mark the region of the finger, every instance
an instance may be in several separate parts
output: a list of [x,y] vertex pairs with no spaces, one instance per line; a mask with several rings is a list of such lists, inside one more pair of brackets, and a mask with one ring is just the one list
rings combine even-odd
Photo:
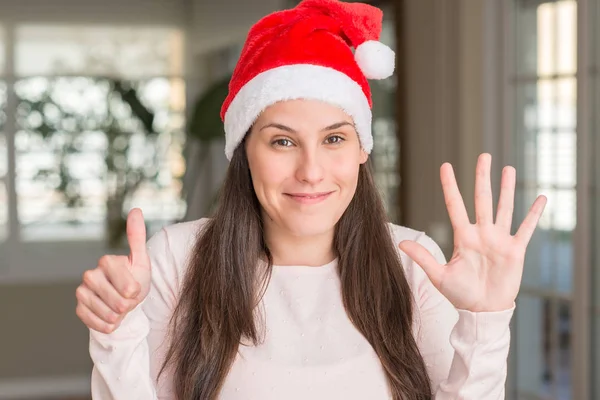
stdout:
[[503,228],[509,233],[512,223],[514,204],[516,173],[514,167],[506,166],[503,171],[501,182],[501,188],[495,224]]
[[126,227],[128,241],[130,249],[130,260],[132,264],[142,264],[146,266],[148,257],[146,247],[146,229],[144,219],[142,212],[139,208],[134,208],[129,213],[127,219],[127,229]]
[[515,233],[515,238],[524,245],[526,246],[529,242],[537,226],[539,220],[547,203],[547,198],[541,194],[534,202],[524,220],[520,226],[516,234]]
[[89,310],[106,323],[111,324],[117,323],[119,319],[119,315],[112,310],[94,293],[84,284],[76,288],[76,297],[80,303],[86,306]]
[[101,319],[96,315],[86,306],[82,303],[78,303],[76,310],[76,314],[79,318],[88,328],[92,329],[101,333],[107,334],[112,333],[116,329],[116,325],[110,324],[106,322]]
[[402,241],[399,245],[400,249],[404,252],[419,265],[421,266],[435,287],[439,289],[442,280],[443,266],[437,262],[435,258],[425,247],[418,243],[413,241]]
[[85,272],[84,276],[84,283],[89,288],[107,305],[115,312],[119,314],[125,313],[133,309],[137,304],[137,300],[128,299],[121,296],[100,269],[96,269]]
[[469,218],[465,207],[463,199],[459,190],[453,170],[452,165],[448,163],[444,163],[440,170],[440,176],[445,202],[451,223],[455,230],[466,225],[470,224]]
[[98,265],[104,272],[108,280],[121,296],[126,298],[133,299],[139,294],[141,287],[127,266],[129,262],[127,258],[123,256],[103,256],[99,261]]
[[490,173],[491,169],[491,155],[486,153],[479,156],[479,157],[476,169],[475,192],[475,206],[476,220],[478,224],[493,224],[493,204]]

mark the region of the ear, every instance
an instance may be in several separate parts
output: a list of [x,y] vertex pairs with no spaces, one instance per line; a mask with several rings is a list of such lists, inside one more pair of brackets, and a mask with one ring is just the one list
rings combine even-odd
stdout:
[[361,148],[360,151],[361,152],[360,157],[360,164],[365,164],[368,159],[368,154],[365,150]]

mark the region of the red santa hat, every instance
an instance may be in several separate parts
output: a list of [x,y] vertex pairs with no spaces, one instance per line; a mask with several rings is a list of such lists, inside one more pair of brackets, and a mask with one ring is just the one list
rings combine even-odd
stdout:
[[222,106],[221,117],[224,122],[226,137],[225,155],[230,160],[234,151],[261,112],[278,101],[297,99],[320,100],[338,106],[352,117],[363,148],[368,154],[372,150],[371,115],[372,100],[368,79],[385,79],[394,72],[394,52],[379,41],[382,26],[383,12],[377,8],[363,3],[346,3],[336,0],[304,0],[293,9],[275,12],[263,18],[251,28],[229,85],[229,93]]

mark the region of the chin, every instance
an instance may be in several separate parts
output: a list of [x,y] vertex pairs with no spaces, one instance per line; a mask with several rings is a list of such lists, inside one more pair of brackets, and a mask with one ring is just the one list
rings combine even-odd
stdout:
[[312,215],[299,213],[286,219],[285,224],[288,228],[290,232],[296,236],[303,237],[317,236],[325,234],[333,230],[339,218],[335,218],[330,214],[326,215],[320,214],[322,213]]

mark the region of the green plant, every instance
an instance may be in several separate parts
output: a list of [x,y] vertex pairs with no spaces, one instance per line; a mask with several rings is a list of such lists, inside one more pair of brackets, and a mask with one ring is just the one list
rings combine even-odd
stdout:
[[188,135],[191,139],[199,141],[203,143],[208,143],[224,137],[224,128],[220,115],[221,107],[228,93],[228,85],[230,80],[230,76],[227,77],[214,83],[210,86],[200,95],[193,108],[188,126]]
[[[197,141],[200,145],[200,152],[198,156],[200,163],[198,168],[205,171],[209,176],[212,172],[211,169],[210,145],[213,141],[223,139],[225,135],[223,123],[220,116],[221,107],[228,94],[228,86],[231,76],[226,77],[210,85],[198,98],[194,105],[188,125],[188,140]],[[210,198],[209,207],[203,214],[208,214],[216,204],[218,197],[218,193],[209,193]],[[187,164],[190,165],[189,158]]]
[[[133,165],[128,160],[131,148],[131,138],[135,133],[144,132],[146,141],[155,141],[158,135],[153,127],[154,113],[142,104],[136,88],[121,80],[102,78],[79,78],[65,78],[26,80],[16,86],[19,99],[17,114],[18,125],[30,134],[40,136],[56,156],[56,161],[47,167],[39,169],[34,179],[45,183],[46,187],[62,198],[62,204],[71,209],[84,207],[86,200],[82,193],[85,182],[78,174],[77,154],[81,152],[86,142],[82,138],[83,132],[103,132],[106,141],[104,177],[107,185],[106,204],[107,209],[106,228],[106,241],[110,248],[120,247],[125,234],[124,202],[135,192],[142,182],[155,179],[159,171],[155,152],[142,165]],[[68,100],[68,95],[79,92],[85,98],[92,93],[104,93],[105,99],[96,100],[87,110]]]

